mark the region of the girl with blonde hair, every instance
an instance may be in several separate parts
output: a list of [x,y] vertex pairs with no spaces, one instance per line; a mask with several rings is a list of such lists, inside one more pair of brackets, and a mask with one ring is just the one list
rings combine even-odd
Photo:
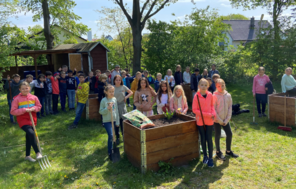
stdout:
[[188,110],[187,98],[186,97],[182,86],[181,85],[177,85],[174,89],[173,95],[170,100],[170,111],[175,111],[182,114],[186,114]]

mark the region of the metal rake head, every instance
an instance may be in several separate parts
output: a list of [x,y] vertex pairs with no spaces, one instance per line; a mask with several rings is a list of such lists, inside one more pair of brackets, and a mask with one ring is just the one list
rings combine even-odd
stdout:
[[44,154],[42,158],[38,160],[38,162],[42,170],[46,170],[44,169],[51,167],[51,165],[49,161],[47,156],[45,155]]

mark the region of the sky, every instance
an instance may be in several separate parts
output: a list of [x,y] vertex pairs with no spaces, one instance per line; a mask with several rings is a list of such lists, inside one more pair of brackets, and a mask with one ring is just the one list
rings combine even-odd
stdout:
[[[195,0],[196,4],[195,5],[191,3],[191,0],[179,0],[177,3],[167,6],[158,13],[152,19],[165,21],[168,22],[172,20],[180,19],[182,20],[186,14],[190,14],[194,7],[201,9],[210,6],[211,9],[217,9],[220,15],[236,14],[238,13],[250,18],[253,16],[259,21],[261,14],[264,14],[264,20],[271,21],[271,16],[268,14],[266,9],[261,8],[257,8],[253,10],[245,10],[241,7],[237,9],[238,8],[233,8],[228,0]],[[100,30],[97,24],[97,21],[100,17],[99,13],[95,12],[103,7],[107,7],[111,8],[117,6],[110,0],[75,0],[76,4],[77,4],[73,11],[82,18],[80,21],[91,29],[93,35],[95,34],[100,37],[102,34],[108,35],[110,34]],[[27,13],[26,15],[23,13],[19,13],[17,18],[10,18],[11,22],[21,28],[26,29],[30,26],[35,26],[33,25],[39,24],[43,27],[43,21],[33,22],[32,17],[33,13]],[[131,7],[132,3],[132,0],[122,0],[125,2]],[[282,14],[286,15],[290,13],[289,9]],[[110,35],[112,36],[116,35],[111,33]],[[172,15],[174,12],[175,16]]]

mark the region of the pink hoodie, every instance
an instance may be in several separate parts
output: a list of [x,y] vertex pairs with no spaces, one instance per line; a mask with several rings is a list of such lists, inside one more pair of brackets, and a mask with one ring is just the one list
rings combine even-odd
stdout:
[[[188,109],[188,105],[186,101],[185,103],[182,97],[181,109],[181,113],[183,114],[187,114]],[[170,102],[170,111],[177,111],[178,107],[178,104],[174,103],[174,99],[175,98],[171,97]]]
[[224,94],[223,94],[219,92],[214,92],[213,99],[214,97],[214,106],[216,113],[215,123],[218,123],[222,125],[223,123],[227,123],[226,124],[230,121],[232,114],[232,99],[230,94],[226,91],[224,91]]
[[266,94],[265,85],[265,84],[269,82],[270,80],[268,76],[264,74],[262,77],[259,74],[255,76],[253,82],[253,91],[252,89],[253,94]]
[[210,126],[212,126],[214,123],[212,116],[216,117],[216,113],[214,107],[214,103],[212,93],[211,94],[208,90],[207,92],[207,97],[205,98],[198,92],[196,93],[193,99],[192,109],[194,114],[196,115],[196,122],[198,126],[203,126],[203,122],[201,117],[200,108],[198,103],[197,96],[199,97],[200,104],[202,108],[202,112],[205,124],[205,125]]

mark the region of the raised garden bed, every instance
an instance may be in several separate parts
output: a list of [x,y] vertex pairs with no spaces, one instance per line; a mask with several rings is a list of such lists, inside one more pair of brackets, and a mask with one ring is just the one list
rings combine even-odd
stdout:
[[286,97],[286,118],[284,116],[284,99],[285,94],[283,93],[278,93],[276,94],[272,94],[268,96],[268,117],[271,122],[277,122],[283,125],[284,125],[284,119],[286,119],[286,123],[289,126],[295,126],[296,124],[296,97]]
[[99,114],[100,103],[98,101],[98,94],[89,94],[89,98],[86,103],[86,105],[82,114],[82,118],[86,119],[87,120],[92,120],[101,121],[101,114]]
[[164,121],[165,115],[157,115],[149,117],[156,125],[156,127],[142,130],[134,126],[127,120],[124,121],[124,147],[128,160],[135,166],[141,168],[142,172],[149,170],[157,171],[159,169],[158,162],[161,161],[168,162],[170,159],[173,166],[180,166],[188,164],[189,161],[195,158],[199,158],[199,144],[198,142],[199,136],[195,121],[195,119],[186,115],[176,114],[174,119],[178,122]]

